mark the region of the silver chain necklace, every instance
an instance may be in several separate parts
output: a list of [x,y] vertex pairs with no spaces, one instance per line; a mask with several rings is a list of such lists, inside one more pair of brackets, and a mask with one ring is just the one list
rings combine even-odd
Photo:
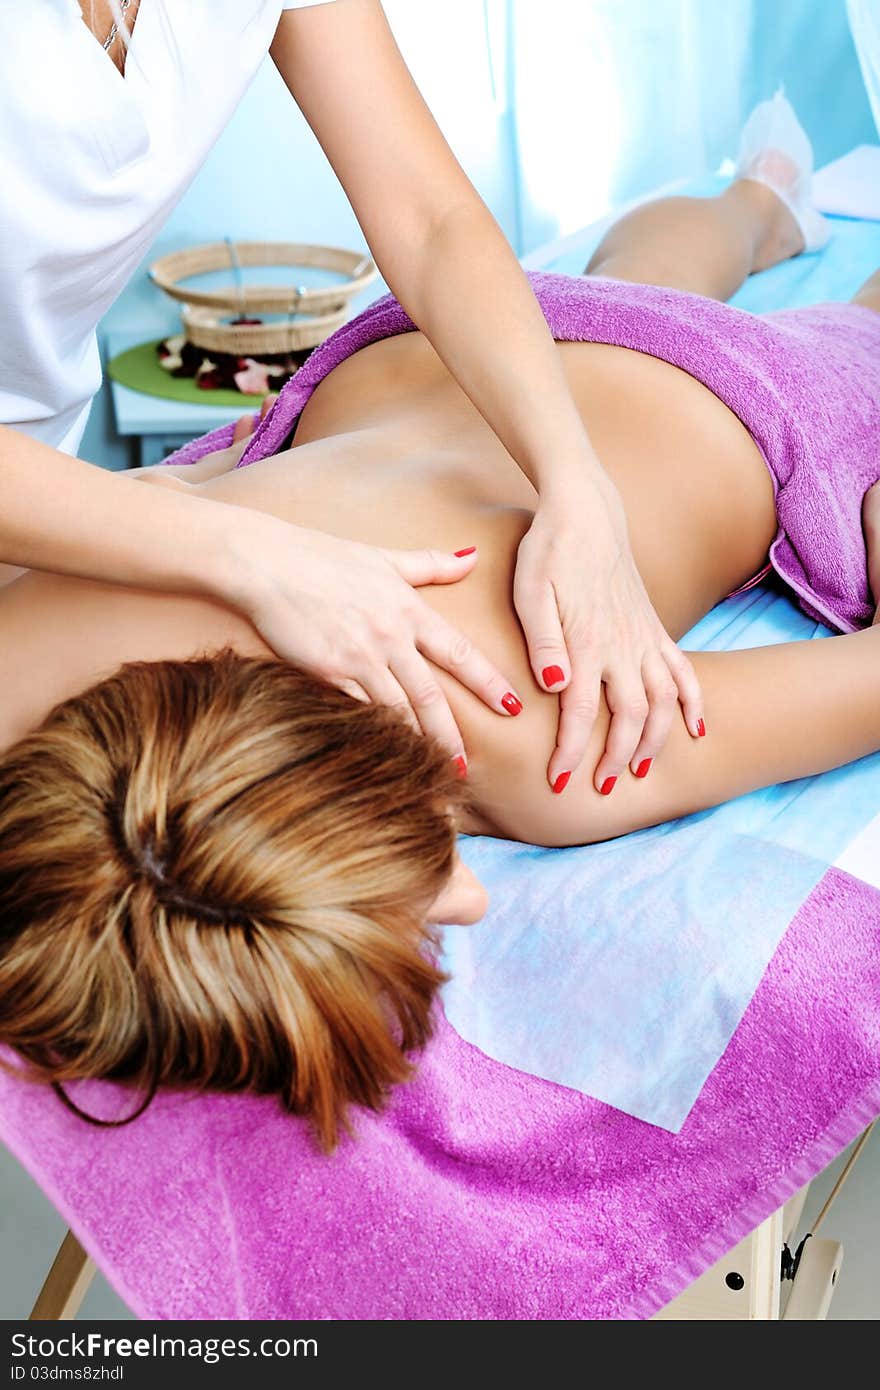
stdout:
[[[104,51],[108,51],[113,44],[117,37],[119,32],[119,22],[114,22],[107,38],[102,45]],[[131,4],[133,0],[120,0],[120,18],[124,16]]]

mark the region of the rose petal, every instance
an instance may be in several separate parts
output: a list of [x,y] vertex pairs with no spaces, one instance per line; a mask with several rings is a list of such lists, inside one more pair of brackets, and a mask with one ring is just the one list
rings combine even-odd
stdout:
[[246,369],[235,373],[234,378],[237,389],[244,394],[261,395],[266,395],[269,390],[268,372],[265,366],[249,358],[249,365]]

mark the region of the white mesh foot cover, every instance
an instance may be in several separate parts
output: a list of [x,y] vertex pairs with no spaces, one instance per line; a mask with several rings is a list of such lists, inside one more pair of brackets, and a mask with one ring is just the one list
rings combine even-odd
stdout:
[[771,100],[762,102],[753,110],[742,132],[735,176],[757,181],[772,189],[788,208],[801,230],[807,252],[819,250],[828,241],[829,231],[827,220],[814,208],[812,193],[813,157],[812,145],[780,88]]

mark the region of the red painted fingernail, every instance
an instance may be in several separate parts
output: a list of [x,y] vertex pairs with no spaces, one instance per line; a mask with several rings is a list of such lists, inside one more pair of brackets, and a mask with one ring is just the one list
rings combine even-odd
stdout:
[[601,787],[601,795],[606,796],[612,792],[617,781],[617,776],[611,776],[606,778]]
[[697,728],[698,736],[702,738],[706,736],[706,726],[703,718],[700,718],[697,723]]
[[455,558],[461,558],[474,554],[477,548],[476,546],[471,546],[454,552]]
[[518,716],[522,711],[523,707],[521,702],[517,696],[511,692],[507,692],[501,700],[501,704],[506,711],[512,716]]
[[552,789],[554,793],[561,794],[565,789],[569,782],[572,775],[570,771],[565,771],[558,775],[553,784]]
[[635,775],[638,778],[645,778],[652,767],[653,758],[646,758],[640,762],[636,770]]
[[542,676],[545,685],[549,687],[561,683],[564,679],[564,671],[557,665],[552,665],[543,669]]
[[462,755],[456,755],[452,758],[458,772],[459,777],[463,779],[467,776],[467,763],[465,757]]

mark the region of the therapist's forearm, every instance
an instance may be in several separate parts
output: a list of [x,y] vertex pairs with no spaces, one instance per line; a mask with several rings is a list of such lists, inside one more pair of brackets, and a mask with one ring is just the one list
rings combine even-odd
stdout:
[[569,477],[583,483],[586,471],[597,482],[612,487],[598,461],[572,397],[558,351],[523,270],[491,214],[477,198],[439,217],[420,237],[400,238],[385,258],[378,254],[386,280],[464,390],[542,497],[564,488]]
[[[589,478],[610,497],[617,495],[595,456],[569,390],[559,355],[527,280],[499,226],[455,158],[408,71],[379,0],[345,0],[335,4],[298,8],[284,13],[271,49],[273,60],[328,157],[352,205],[372,253],[389,286],[545,501],[551,491],[568,496],[567,481],[581,488]],[[329,50],[339,53],[331,73],[326,65]]]
[[0,427],[0,563],[120,584],[181,592],[222,591],[228,507],[179,491],[142,485],[60,452],[7,427]]

